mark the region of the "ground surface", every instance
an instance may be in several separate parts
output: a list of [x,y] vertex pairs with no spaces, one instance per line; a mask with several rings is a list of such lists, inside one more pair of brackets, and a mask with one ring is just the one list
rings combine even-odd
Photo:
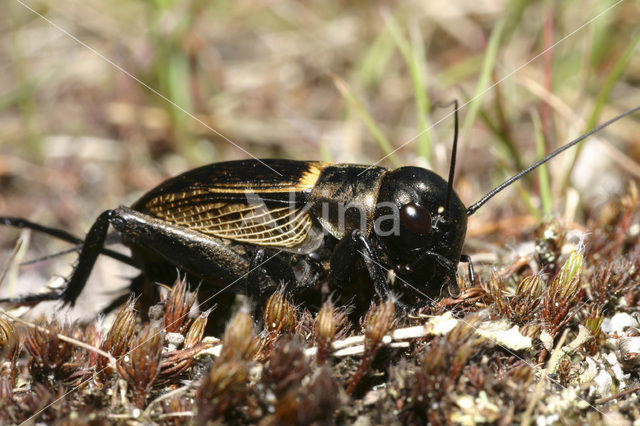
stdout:
[[[523,166],[608,118],[639,104],[638,4],[634,2],[539,2],[533,1],[458,1],[447,7],[431,2],[352,3],[349,7],[323,2],[81,2],[10,2],[0,22],[0,61],[4,77],[0,83],[0,215],[20,216],[83,235],[102,210],[129,203],[165,178],[204,163],[257,156],[395,165],[420,165],[446,176],[453,123],[449,107],[438,107],[456,98],[463,106],[455,189],[467,206]],[[364,353],[328,355],[327,361],[303,350],[328,344],[314,334],[314,320],[299,307],[294,319],[267,334],[235,323],[241,337],[224,336],[226,355],[202,356],[179,372],[166,370],[206,346],[220,349],[216,342],[183,344],[167,356],[168,340],[151,339],[142,360],[165,366],[156,377],[131,377],[133,357],[101,378],[92,377],[100,358],[75,345],[48,355],[59,343],[47,334],[29,334],[23,326],[1,328],[9,337],[19,335],[19,351],[2,350],[2,420],[20,423],[71,390],[62,401],[38,414],[43,421],[85,421],[89,412],[116,422],[197,420],[192,416],[238,422],[425,422],[620,422],[637,418],[637,323],[638,250],[637,199],[630,183],[639,177],[639,118],[630,116],[583,145],[575,163],[568,155],[549,164],[547,177],[535,173],[485,206],[470,221],[466,248],[478,267],[480,280],[457,300],[445,300],[411,317],[382,308],[366,322],[342,327],[329,341],[367,334]],[[1,228],[3,273],[0,295],[40,289],[55,276],[68,276],[75,253],[20,268],[18,263],[70,248],[50,238]],[[121,288],[135,271],[101,259],[76,309],[62,312],[61,323],[77,317],[89,321],[113,297],[102,290]],[[115,354],[131,349],[145,326],[138,320],[117,349],[97,323],[76,324],[60,332]],[[379,343],[372,334],[423,324],[448,311],[461,321],[452,332]],[[502,319],[520,327],[518,334],[531,338],[531,347],[518,348],[472,333],[484,323]],[[534,233],[547,213],[559,220],[555,225],[567,238],[544,241]],[[573,273],[559,274],[586,233],[585,248],[572,256]],[[192,385],[164,401],[150,401],[188,382]],[[585,326],[595,338],[583,343],[579,326]],[[568,346],[570,354],[560,359],[557,347]],[[11,254],[19,237],[24,242],[14,258]],[[49,318],[54,305],[37,308]],[[540,280],[526,277],[543,270]]]

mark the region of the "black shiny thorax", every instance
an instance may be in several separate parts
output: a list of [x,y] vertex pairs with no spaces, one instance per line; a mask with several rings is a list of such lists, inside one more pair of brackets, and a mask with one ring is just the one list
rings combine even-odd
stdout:
[[371,233],[374,219],[378,193],[383,177],[387,173],[387,169],[380,167],[369,167],[361,165],[345,164],[338,164],[324,168],[308,198],[308,203],[313,203],[312,212],[324,230],[335,238],[340,239],[354,229],[359,229],[367,234]]

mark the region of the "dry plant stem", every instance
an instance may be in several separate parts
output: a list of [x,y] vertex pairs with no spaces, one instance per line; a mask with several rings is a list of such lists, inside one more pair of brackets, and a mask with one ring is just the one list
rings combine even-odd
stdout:
[[[522,417],[521,425],[526,426],[530,425],[532,422],[532,415],[535,409],[537,402],[539,401],[543,391],[543,387],[545,382],[548,377],[549,371],[549,365],[540,379],[536,387],[536,389],[528,406],[525,412]],[[569,331],[568,329],[565,329],[558,342],[552,354],[552,359],[556,354],[558,352],[560,352]]]
[[161,420],[176,417],[194,417],[195,413],[192,411],[185,411],[181,412],[177,412],[160,414],[154,417],[155,420]]
[[198,386],[193,383],[189,383],[188,385],[181,387],[166,393],[156,398],[148,403],[143,413],[144,416],[149,417],[154,406],[162,401],[185,392],[194,387]]
[[517,259],[510,265],[498,271],[497,275],[500,279],[507,280],[519,270],[530,263],[534,259],[533,253],[527,253],[527,254]]
[[375,354],[371,351],[367,351],[363,350],[365,354],[362,359],[358,367],[358,368],[349,381],[346,391],[345,391],[347,395],[351,395],[353,393],[364,376]]
[[[108,358],[112,366],[115,368],[117,360],[110,354],[95,347],[73,338],[57,333],[57,337],[61,340],[72,344],[85,349],[91,351]],[[13,316],[9,314],[4,310],[0,310],[0,314],[4,315],[13,321],[31,328],[46,333],[51,333],[48,329],[41,327],[37,325]]]
[[10,268],[10,267],[22,246],[23,240],[19,239],[16,243],[10,255],[2,269],[0,273],[0,286],[1,286]]
[[263,316],[265,327],[267,331],[276,335],[280,335],[282,333],[291,333],[295,329],[297,322],[297,313],[294,306],[284,295],[281,291],[276,291],[267,301]]
[[[435,334],[427,329],[428,323],[424,325],[413,326],[395,329],[391,331],[381,339],[380,344],[392,347],[405,347],[408,343],[407,341],[421,338]],[[330,349],[330,355],[338,358],[348,356],[359,355],[365,353],[365,347],[364,343],[365,339],[365,335],[357,335],[332,342]],[[220,341],[211,341],[209,348],[201,350],[194,356],[197,357],[207,354],[217,357],[223,357],[224,349],[224,344]],[[317,345],[304,350],[305,355],[311,357],[317,355],[320,349]]]
[[538,222],[536,218],[528,214],[526,215],[522,215],[511,218],[506,218],[496,221],[492,221],[476,224],[469,228],[467,232],[467,238],[479,238],[488,235],[505,233],[507,231],[511,231],[515,229],[526,229],[535,226]]
[[106,417],[110,419],[125,420],[131,420],[136,418],[130,414],[110,414]]
[[[579,333],[573,341],[560,349],[555,349],[549,360],[546,374],[555,374],[564,355],[572,354],[584,344],[592,340],[594,337],[586,327],[579,325]],[[566,334],[568,330],[565,330],[564,334]]]
[[[542,56],[542,61],[544,80],[544,87],[551,93],[553,86],[553,41],[554,25],[553,8],[552,3],[548,3],[545,13],[543,28],[543,44],[545,53]],[[545,141],[545,149],[551,143],[552,127],[552,118],[550,105],[543,101],[540,107],[540,114],[543,134]]]
[[595,401],[595,404],[599,405],[604,404],[611,401],[619,398],[622,396],[633,393],[638,392],[640,392],[640,386],[636,386],[636,387],[628,389],[627,389],[616,394],[608,397],[599,399]]
[[208,343],[201,343],[194,347],[172,351],[164,354],[160,364],[160,370],[159,374],[162,379],[167,379],[182,374],[192,365],[196,355],[202,351],[207,349],[211,345]]

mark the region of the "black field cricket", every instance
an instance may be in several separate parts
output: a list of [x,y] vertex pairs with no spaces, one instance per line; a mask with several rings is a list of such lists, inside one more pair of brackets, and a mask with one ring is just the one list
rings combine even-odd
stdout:
[[[618,116],[565,145],[506,181],[467,208],[452,188],[455,165],[455,136],[448,182],[431,171],[416,167],[403,167],[393,170],[375,166],[275,159],[222,162],[194,169],[161,183],[129,207],[120,207],[102,212],[82,241],[63,231],[49,228],[18,218],[0,218],[4,225],[32,228],[75,243],[83,243],[77,264],[63,291],[20,296],[0,302],[24,304],[56,299],[72,306],[82,291],[99,254],[106,254],[137,267],[142,273],[131,283],[131,291],[139,294],[156,283],[173,284],[178,273],[185,274],[190,284],[212,292],[242,293],[257,301],[282,288],[290,298],[317,306],[327,297],[344,298],[345,302],[367,307],[373,298],[386,299],[393,292],[397,305],[408,309],[427,303],[440,296],[458,294],[457,275],[459,261],[469,263],[469,276],[474,279],[469,257],[462,253],[468,218],[497,193],[527,173],[606,126],[640,109],[637,107]],[[109,226],[115,228],[131,251],[131,258],[104,249]]]

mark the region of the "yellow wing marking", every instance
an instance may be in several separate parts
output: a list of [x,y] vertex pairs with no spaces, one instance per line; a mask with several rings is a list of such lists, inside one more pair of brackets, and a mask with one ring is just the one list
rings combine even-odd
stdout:
[[250,186],[245,182],[232,182],[221,184],[213,184],[208,186],[198,187],[191,187],[185,191],[175,192],[160,195],[148,201],[147,205],[157,205],[193,197],[198,195],[213,194],[245,194],[249,194],[253,192],[268,193],[299,192],[310,191],[318,180],[322,171],[330,163],[319,162],[307,163],[307,168],[295,182],[283,182],[281,186],[274,185],[274,182],[252,182]]

